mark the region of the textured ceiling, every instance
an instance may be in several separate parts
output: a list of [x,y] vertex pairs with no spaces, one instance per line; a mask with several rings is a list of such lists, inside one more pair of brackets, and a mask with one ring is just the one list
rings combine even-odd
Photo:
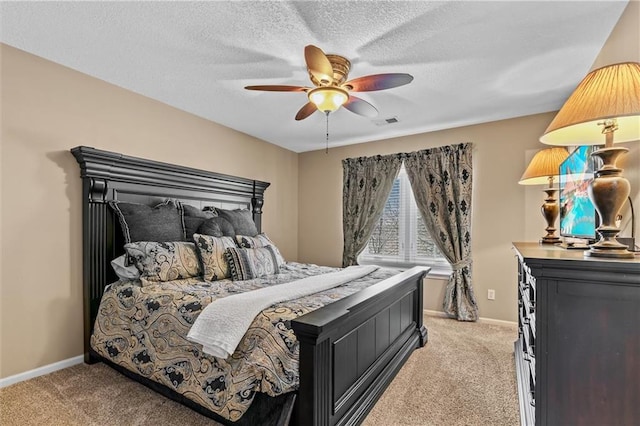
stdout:
[[[396,2],[387,1],[313,2],[1,2],[2,42],[245,133],[300,153],[325,147],[325,116],[317,112],[303,121],[295,122],[294,115],[307,100],[304,92],[285,93],[246,91],[243,86],[269,84],[310,85],[303,54],[305,44],[314,44],[326,52],[348,57],[352,63],[350,78],[379,73],[404,72],[414,75],[412,84],[392,89],[357,94],[377,107],[380,115],[375,119],[364,118],[342,108],[329,116],[331,147],[503,119],[558,109],[589,69],[626,6],[627,1],[545,2],[500,1]],[[380,120],[397,117],[398,123],[379,125]]]

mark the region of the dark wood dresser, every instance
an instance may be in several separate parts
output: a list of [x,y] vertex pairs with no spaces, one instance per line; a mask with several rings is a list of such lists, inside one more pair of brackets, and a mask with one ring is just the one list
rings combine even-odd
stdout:
[[640,258],[624,260],[585,258],[583,251],[530,243],[513,243],[518,260],[518,287],[519,336],[515,344],[515,358],[521,418],[522,425],[640,425]]

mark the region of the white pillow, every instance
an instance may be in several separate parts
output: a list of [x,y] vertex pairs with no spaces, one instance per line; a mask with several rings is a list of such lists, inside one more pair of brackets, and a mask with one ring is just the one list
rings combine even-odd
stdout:
[[126,256],[124,254],[111,261],[111,265],[115,272],[118,277],[122,280],[136,280],[140,279],[140,272],[135,265],[126,265]]

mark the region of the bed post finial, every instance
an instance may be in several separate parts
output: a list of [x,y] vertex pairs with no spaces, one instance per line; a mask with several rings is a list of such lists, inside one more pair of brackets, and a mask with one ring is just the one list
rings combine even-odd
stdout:
[[263,194],[264,190],[257,192],[256,189],[256,182],[254,179],[253,184],[253,193],[251,201],[252,209],[252,213],[253,219],[259,232],[262,232],[261,225],[262,208],[264,203]]

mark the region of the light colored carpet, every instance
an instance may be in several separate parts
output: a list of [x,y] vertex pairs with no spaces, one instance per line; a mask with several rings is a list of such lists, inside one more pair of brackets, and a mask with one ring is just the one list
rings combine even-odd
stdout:
[[411,426],[470,425],[520,425],[513,348],[513,343],[517,336],[517,326],[499,326],[482,323],[465,323],[449,319],[424,316],[429,335],[429,341],[425,347],[414,352],[365,420],[364,426],[393,425]]
[[[422,349],[415,351],[364,422],[364,426],[393,425],[401,426],[456,425],[519,425],[513,353],[513,342],[517,336],[515,327],[489,325],[485,323],[462,323],[452,320],[425,315],[425,323],[429,331],[429,343]],[[0,389],[0,425],[76,425],[80,426],[125,425],[216,425],[216,423],[179,404],[165,398],[102,364],[88,365],[82,364]]]

